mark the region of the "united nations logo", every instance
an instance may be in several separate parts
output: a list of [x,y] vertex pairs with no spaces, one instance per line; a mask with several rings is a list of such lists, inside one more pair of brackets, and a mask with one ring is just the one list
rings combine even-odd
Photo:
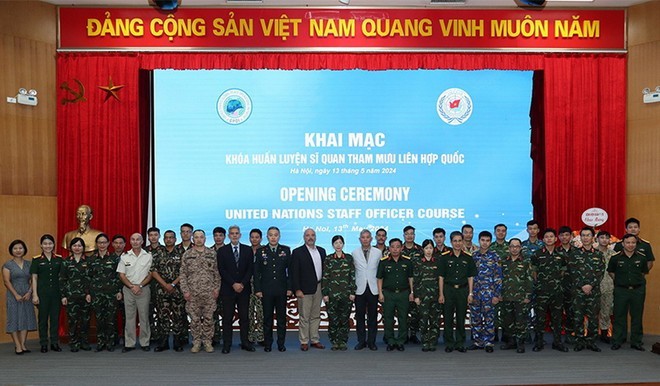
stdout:
[[247,93],[239,89],[228,89],[220,95],[217,104],[217,112],[222,120],[229,124],[236,125],[240,124],[247,120],[250,116],[252,111],[252,102]]
[[461,89],[457,88],[450,88],[441,93],[437,101],[436,107],[439,117],[446,123],[452,125],[459,125],[465,123],[471,115],[473,110],[473,104],[471,98],[468,93]]

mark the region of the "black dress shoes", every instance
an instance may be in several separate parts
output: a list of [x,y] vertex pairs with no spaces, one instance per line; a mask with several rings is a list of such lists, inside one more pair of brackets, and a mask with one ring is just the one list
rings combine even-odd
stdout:
[[142,349],[141,350],[145,352],[151,351],[150,350],[150,346],[144,346],[140,348]]
[[361,342],[357,344],[354,348],[356,350],[361,350],[367,347],[366,343],[365,342]]
[[398,351],[405,351],[405,349],[404,345],[397,345],[396,347]]
[[463,346],[456,348],[456,350],[462,353],[468,352],[466,351],[468,350],[464,347]]
[[61,347],[57,344],[51,344],[51,350],[56,352],[60,352],[62,351]]
[[453,348],[449,347],[445,347],[445,352],[447,353],[451,353],[453,350]]
[[614,344],[611,346],[611,350],[619,350],[621,347],[621,345],[619,344]]
[[284,352],[286,351],[286,347],[283,345],[278,345],[278,351],[280,352]]
[[242,344],[241,347],[241,349],[249,352],[254,352],[255,350],[254,346],[251,344]]
[[388,344],[386,348],[386,351],[391,351],[395,350],[396,347],[393,345]]
[[272,351],[272,347],[270,345],[266,345],[264,348],[265,353],[266,352],[270,352]]
[[[165,344],[167,345],[162,345],[155,347],[154,352],[162,352],[170,349],[169,344]],[[177,348],[176,346],[175,349]]]
[[556,344],[553,343],[552,345],[552,349],[555,350],[562,352],[568,352],[569,350],[567,347],[560,343]]
[[46,345],[42,345],[40,350],[42,354],[43,353],[47,353],[48,351],[48,346]]
[[645,351],[645,348],[643,346],[639,345],[631,345],[631,348],[636,350],[639,351]]
[[122,353],[126,353],[132,351],[136,350],[135,349],[135,347],[123,347],[121,351]]
[[372,351],[377,351],[378,349],[378,348],[375,343],[370,343],[369,345],[368,343],[368,348]]
[[223,347],[221,352],[223,353],[221,354],[226,354],[230,353],[230,347],[224,346],[226,347]]
[[494,349],[493,346],[486,346],[485,349],[486,352],[489,353],[493,353]]

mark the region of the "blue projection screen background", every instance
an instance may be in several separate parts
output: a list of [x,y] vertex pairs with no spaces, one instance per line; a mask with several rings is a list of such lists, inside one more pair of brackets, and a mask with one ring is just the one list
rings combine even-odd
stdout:
[[533,73],[528,71],[454,71],[450,70],[332,71],[232,70],[189,71],[159,70],[154,72],[154,158],[155,220],[160,229],[177,229],[186,221],[207,232],[207,244],[212,244],[211,231],[216,226],[240,225],[245,244],[251,228],[280,227],[283,245],[301,245],[303,230],[309,226],[317,231],[317,244],[329,248],[332,235],[343,234],[348,252],[358,245],[359,230],[385,228],[389,237],[402,237],[402,228],[410,224],[417,228],[416,242],[432,237],[434,227],[444,227],[448,233],[468,223],[475,227],[475,234],[500,222],[508,224],[510,237],[522,232],[532,215],[531,194],[530,124],[529,119]]

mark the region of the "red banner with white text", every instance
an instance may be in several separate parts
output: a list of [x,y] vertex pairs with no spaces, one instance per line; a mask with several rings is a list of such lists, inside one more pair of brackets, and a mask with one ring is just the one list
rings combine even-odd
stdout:
[[558,51],[621,52],[626,51],[625,10],[549,10],[511,9],[507,10],[465,9],[386,9],[364,8],[182,8],[170,13],[151,8],[86,8],[60,7],[59,12],[59,36],[58,49],[63,50],[105,50],[158,51],[181,50],[278,50],[285,51],[306,50],[339,51],[416,50],[423,51],[478,51],[499,50],[539,52]]

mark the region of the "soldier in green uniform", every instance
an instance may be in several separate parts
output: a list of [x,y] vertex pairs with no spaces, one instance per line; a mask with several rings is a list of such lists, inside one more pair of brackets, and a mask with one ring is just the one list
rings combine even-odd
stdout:
[[[126,240],[124,236],[120,234],[117,234],[112,237],[112,243],[113,251],[110,256],[112,260],[119,261],[124,251],[126,244]],[[124,300],[123,299],[123,292],[117,306],[119,315],[121,319],[121,325],[116,326],[119,328],[113,332],[114,342],[115,346],[120,343],[120,334],[122,337],[124,331],[123,327],[126,321]]]
[[[573,283],[571,273],[567,268],[562,280],[563,306],[564,321],[565,341],[568,344],[573,344],[575,340],[574,326],[573,299],[572,283]],[[572,244],[572,240],[573,236],[571,227],[566,226],[561,226],[558,231],[558,236],[560,243],[559,247],[557,248],[559,253],[563,255],[568,267],[574,247]]]
[[645,350],[642,343],[643,331],[643,311],[646,292],[645,290],[646,282],[645,276],[649,271],[649,262],[645,254],[639,250],[637,236],[629,233],[622,237],[623,251],[611,256],[607,269],[614,281],[614,322],[613,327],[612,350],[619,350],[627,335],[627,318],[629,312],[631,321],[630,336],[631,348],[641,351]]
[[[222,334],[221,322],[222,306],[222,297],[218,295],[217,302],[217,307],[215,311],[213,316],[214,324],[214,334],[212,344],[214,347],[221,342]],[[213,229],[213,233],[214,245],[210,247],[217,255],[217,251],[225,245],[226,229],[223,227],[218,226]]]
[[[581,351],[584,347],[596,352],[602,351],[595,343],[595,338],[598,334],[598,319],[600,304],[600,282],[605,271],[602,253],[593,247],[594,231],[592,227],[584,227],[579,234],[583,247],[574,249],[568,267],[573,279],[573,307],[576,337],[574,351]],[[586,328],[586,335],[582,332],[585,331],[585,318],[587,319]]]
[[95,351],[99,352],[105,349],[109,351],[114,351],[114,338],[117,327],[117,305],[122,296],[121,291],[121,283],[117,276],[116,269],[120,258],[111,255],[108,250],[109,244],[109,238],[106,234],[102,233],[96,237],[96,250],[89,259],[90,295],[91,295],[92,305],[96,318],[97,347]]
[[534,307],[534,312],[536,316],[535,333],[535,344],[533,351],[541,351],[544,347],[544,335],[547,314],[549,311],[553,337],[552,349],[567,353],[568,349],[562,344],[561,335],[561,324],[563,299],[562,284],[563,275],[566,270],[566,261],[563,255],[556,250],[555,245],[557,239],[555,229],[548,228],[543,231],[543,239],[545,246],[534,254],[531,259],[535,284],[534,288],[536,296]]
[[435,351],[438,339],[439,331],[439,327],[438,323],[439,317],[439,261],[434,255],[434,245],[432,240],[427,239],[422,242],[423,256],[418,262],[413,265],[414,300],[419,308],[420,314],[422,341],[423,346],[421,351]]
[[[406,257],[414,264],[420,260],[422,255],[422,249],[420,245],[415,242],[415,228],[409,225],[403,228],[404,242],[401,253],[405,257]],[[411,301],[408,310],[408,318],[407,322],[408,328],[408,335],[406,339],[406,343],[420,344],[420,342],[417,336],[417,332],[419,331],[420,323],[420,317],[417,304],[413,301]]]
[[60,272],[61,303],[66,307],[70,340],[69,344],[72,352],[77,352],[81,349],[87,351],[92,350],[87,341],[90,315],[90,307],[91,297],[89,293],[89,264],[84,253],[86,247],[82,238],[76,237],[71,240],[68,250],[71,251],[71,255],[63,262]]
[[41,255],[35,256],[30,267],[30,272],[32,276],[33,297],[32,302],[38,306],[38,318],[39,336],[42,354],[48,352],[49,336],[50,338],[50,349],[57,352],[61,351],[58,340],[59,317],[61,305],[61,294],[59,284],[59,275],[61,267],[63,261],[61,256],[53,253],[55,242],[53,235],[46,234],[41,237],[40,242],[42,250]]
[[157,319],[160,323],[159,345],[153,351],[160,352],[169,349],[169,339],[170,331],[173,335],[173,346],[175,351],[181,352],[188,341],[188,320],[185,308],[186,304],[180,286],[180,272],[182,255],[177,255],[175,231],[167,230],[164,234],[165,246],[157,249],[152,253],[153,259],[151,270],[153,281],[157,282],[156,293],[156,307],[158,314]]
[[[261,299],[256,296],[253,282],[255,277],[252,277],[251,286],[252,286],[250,295],[248,311],[249,317],[248,340],[253,343],[258,342],[263,345],[264,341],[264,324],[263,305]],[[250,231],[249,238],[252,250],[254,255],[262,246],[261,244],[263,235],[260,229],[255,228]]]
[[[494,229],[495,241],[491,245],[489,249],[493,251],[497,254],[500,261],[509,255],[509,243],[506,239],[508,229],[506,225],[502,223],[500,223],[496,225],[495,224]],[[499,339],[499,329],[501,325],[501,312],[500,310],[501,306],[499,303],[494,306],[495,310],[494,330],[495,332],[494,340],[496,343]]]
[[[159,313],[157,307],[157,301],[156,296],[158,285],[157,281],[153,279],[150,283],[151,298],[150,301],[150,314],[149,312],[150,319],[151,341],[157,343],[161,341],[164,334],[162,330],[162,322],[158,321]],[[157,251],[163,248],[159,241],[160,239],[160,229],[156,227],[150,227],[147,231],[147,240],[150,243],[143,248],[154,256]]]
[[[407,331],[407,319],[409,302],[414,301],[413,288],[413,275],[412,264],[409,258],[401,254],[402,242],[399,238],[394,238],[389,241],[389,255],[382,258],[379,264],[377,274],[377,279],[379,295],[379,302],[383,304],[383,319],[385,327],[385,338],[387,342],[387,351],[392,351],[396,349],[401,352],[405,350],[404,343],[406,339]],[[397,336],[394,335],[394,321],[395,313],[399,323]]]
[[263,306],[264,324],[264,351],[271,352],[273,341],[273,310],[277,316],[277,341],[278,351],[283,352],[287,350],[285,344],[287,321],[286,314],[287,300],[292,294],[289,273],[289,267],[291,260],[291,251],[289,247],[279,244],[280,232],[277,227],[272,226],[267,231],[268,244],[258,250],[255,255],[254,274],[254,287],[256,296],[260,298]]
[[[452,250],[445,245],[446,237],[446,233],[445,229],[438,227],[433,230],[433,236],[435,244],[434,251],[434,255],[433,255],[436,260],[440,261],[444,252]],[[437,321],[438,323],[438,337],[440,336],[440,332],[444,323],[443,319],[444,309],[444,305],[438,303],[438,310],[439,316]]]
[[520,239],[516,238],[512,238],[509,242],[509,255],[501,261],[503,278],[502,289],[501,309],[502,315],[502,326],[504,334],[509,337],[508,342],[500,347],[504,350],[516,348],[518,353],[525,353],[524,341],[529,320],[530,305],[533,288],[532,266],[530,261],[523,259],[521,252],[522,244]]
[[335,252],[327,256],[324,262],[322,281],[321,285],[323,298],[327,308],[329,321],[328,333],[332,345],[331,350],[339,350],[343,351],[347,350],[347,344],[350,325],[350,315],[353,303],[355,299],[356,284],[355,279],[355,268],[352,255],[343,253],[344,239],[341,235],[335,235],[332,239],[332,244]]
[[478,272],[472,256],[463,249],[463,233],[455,231],[449,235],[453,250],[443,253],[439,266],[440,284],[440,291],[439,302],[444,304],[444,312],[445,328],[444,332],[445,352],[456,350],[460,352],[466,352],[465,342],[466,338],[465,323],[468,305],[473,299],[473,278]]
[[[648,241],[643,239],[639,236],[640,230],[640,221],[635,218],[630,218],[625,221],[625,228],[627,234],[631,234],[637,237],[637,250],[646,256],[649,272],[652,268],[655,260],[651,245]],[[614,249],[617,252],[623,251],[623,240],[615,244]]]

